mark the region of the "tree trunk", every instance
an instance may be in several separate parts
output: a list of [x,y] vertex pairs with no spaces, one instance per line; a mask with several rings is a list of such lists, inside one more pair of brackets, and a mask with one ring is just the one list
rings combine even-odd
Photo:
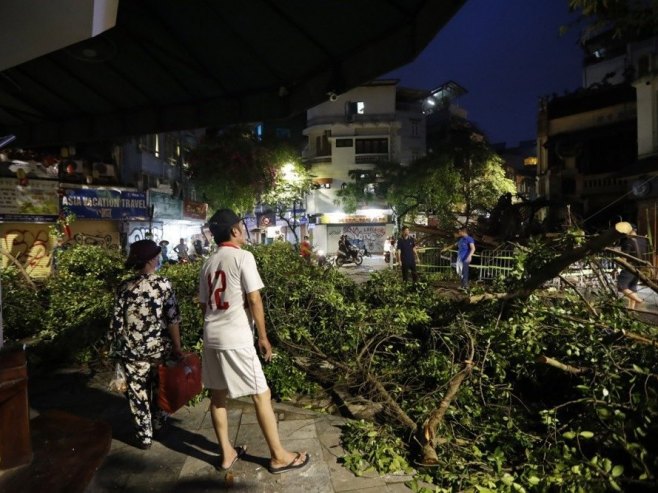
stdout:
[[587,241],[584,245],[567,251],[542,266],[540,270],[535,272],[530,273],[530,277],[524,282],[521,288],[513,292],[505,294],[501,299],[526,298],[546,282],[558,276],[567,268],[574,263],[593,254],[602,251],[625,235],[612,229]]
[[455,397],[464,379],[471,374],[473,367],[473,360],[475,352],[475,343],[471,338],[470,345],[470,355],[464,362],[461,370],[450,379],[446,393],[436,409],[429,415],[423,426],[420,430],[421,434],[418,439],[421,449],[421,464],[426,465],[434,465],[438,464],[438,457],[436,452],[436,448],[438,444],[436,433],[437,428],[443,421],[446,413],[451,403]]

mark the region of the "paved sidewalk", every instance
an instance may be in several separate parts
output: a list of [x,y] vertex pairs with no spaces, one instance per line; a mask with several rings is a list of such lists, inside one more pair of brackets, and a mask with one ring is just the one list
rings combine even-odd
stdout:
[[229,474],[221,473],[214,467],[219,463],[218,448],[209,413],[207,399],[192,407],[185,407],[176,413],[166,434],[154,443],[150,450],[144,451],[130,445],[131,425],[127,402],[123,397],[104,390],[110,374],[92,374],[74,371],[45,377],[37,377],[30,380],[30,404],[33,415],[51,409],[60,409],[82,417],[107,420],[112,427],[113,435],[111,450],[85,492],[89,493],[122,492],[192,493],[230,490],[242,492],[283,493],[332,493],[336,492],[399,493],[411,491],[403,484],[410,476],[356,477],[341,465],[339,459],[344,453],[340,443],[341,426],[346,422],[344,418],[315,412],[283,404],[275,404],[281,437],[285,446],[291,450],[307,450],[311,457],[310,464],[304,469],[274,476],[267,471],[269,454],[257,422],[251,399],[232,400],[229,405],[229,425],[231,436],[236,445],[248,444],[247,457],[237,462]]

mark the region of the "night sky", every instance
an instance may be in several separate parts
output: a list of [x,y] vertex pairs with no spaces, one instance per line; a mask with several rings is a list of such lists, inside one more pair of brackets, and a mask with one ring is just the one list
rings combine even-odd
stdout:
[[402,86],[423,89],[433,89],[452,79],[469,91],[456,102],[468,112],[468,118],[483,130],[491,143],[506,142],[508,146],[515,146],[520,140],[535,139],[538,101],[540,96],[576,90],[582,84],[582,49],[577,45],[579,26],[574,27],[564,36],[560,36],[560,26],[566,25],[575,18],[568,10],[568,0],[467,0],[462,8],[413,62],[381,78],[399,78]]

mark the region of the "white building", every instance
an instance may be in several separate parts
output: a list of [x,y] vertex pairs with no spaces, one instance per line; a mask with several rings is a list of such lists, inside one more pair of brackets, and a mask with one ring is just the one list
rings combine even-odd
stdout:
[[406,165],[426,153],[426,128],[422,101],[430,95],[429,91],[410,89],[399,87],[397,80],[379,80],[356,88],[340,95],[330,95],[329,100],[307,111],[307,126],[302,133],[309,139],[303,154],[304,162],[309,165],[317,188],[307,197],[306,212],[312,223],[309,228],[314,248],[332,252],[336,251],[339,236],[346,233],[351,240],[365,245],[370,252],[382,253],[385,239],[393,233],[393,222],[390,209],[385,208],[386,204],[369,204],[357,210],[356,214],[346,214],[342,211],[336,192],[353,181],[353,175],[365,175],[375,168],[376,163],[384,161],[395,162]]

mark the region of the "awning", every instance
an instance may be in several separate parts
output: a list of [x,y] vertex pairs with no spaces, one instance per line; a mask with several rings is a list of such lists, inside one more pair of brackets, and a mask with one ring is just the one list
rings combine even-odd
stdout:
[[[462,5],[465,0],[365,0],[353,1],[263,0],[221,1],[212,0],[120,0],[115,26],[99,35],[0,71],[0,135],[16,134],[14,145],[23,147],[113,139],[118,137],[242,122],[278,119],[298,114],[329,98],[330,93],[341,93],[412,61]],[[48,36],[26,20],[22,26],[34,36]],[[32,3],[36,11],[44,0],[21,0]]]

